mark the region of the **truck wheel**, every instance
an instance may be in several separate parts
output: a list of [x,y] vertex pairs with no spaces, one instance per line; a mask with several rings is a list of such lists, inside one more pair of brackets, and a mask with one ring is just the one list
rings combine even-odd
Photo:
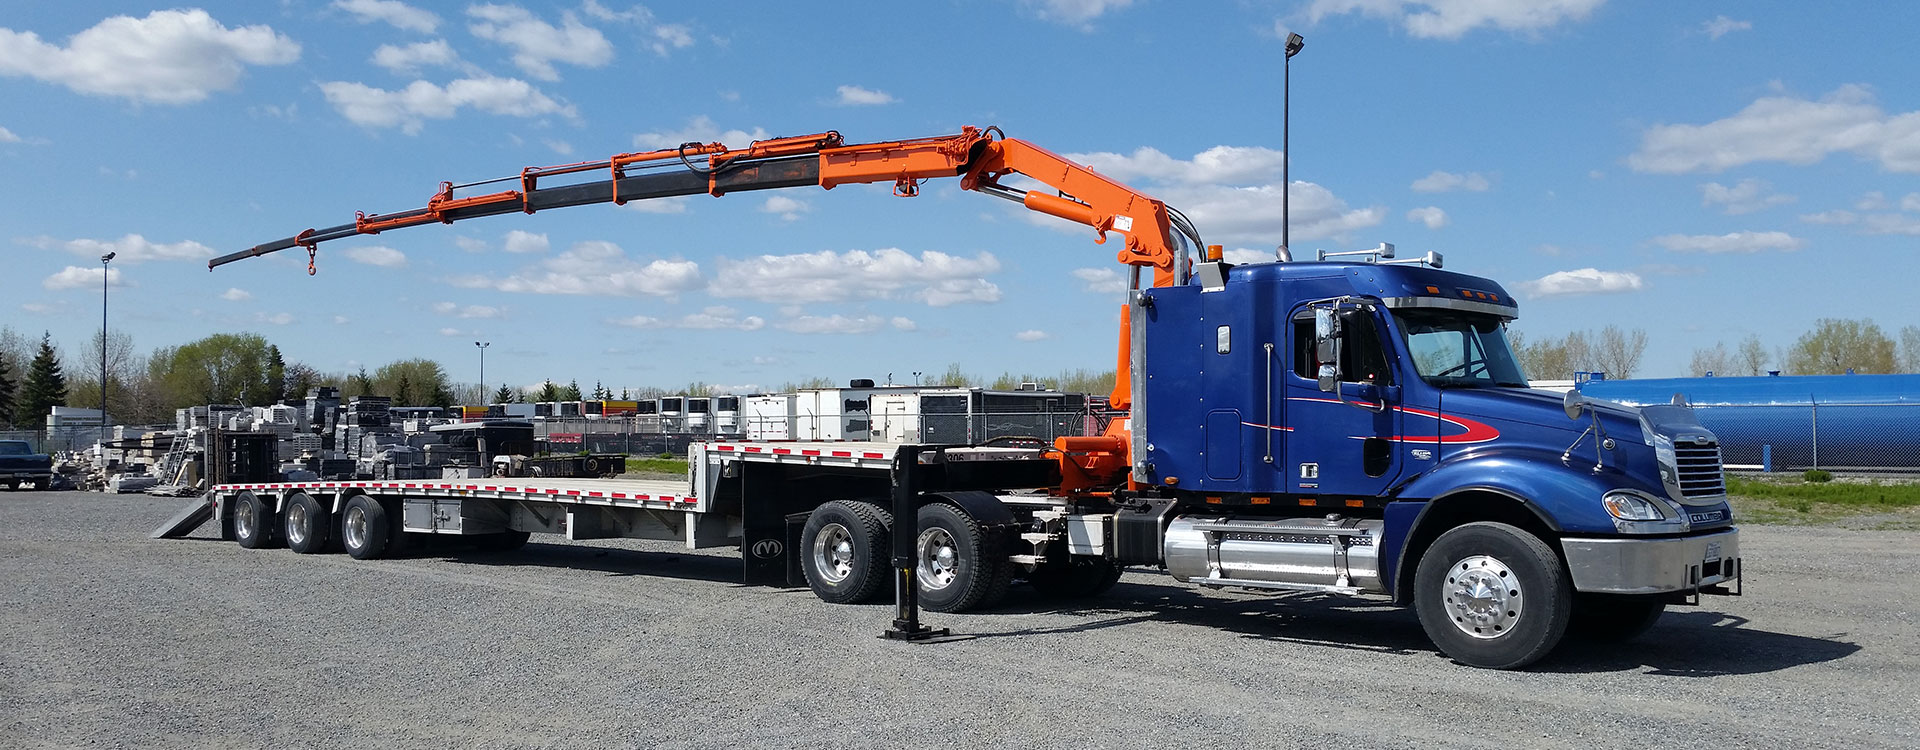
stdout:
[[235,540],[244,548],[257,549],[275,546],[277,520],[264,502],[250,492],[243,492],[237,497],[232,509]]
[[1512,525],[1481,521],[1457,527],[1442,534],[1419,561],[1415,579],[1415,608],[1426,634],[1445,654],[1466,665],[1509,670],[1533,663],[1553,649],[1565,634],[1573,605],[1570,578],[1558,556],[1542,540]]
[[824,601],[843,604],[869,601],[887,589],[891,579],[889,547],[892,515],[878,505],[859,501],[832,501],[819,506],[810,514],[802,534],[800,554],[803,572],[813,592]]
[[1122,567],[1109,560],[1101,559],[1076,558],[1065,562],[1050,562],[1039,565],[1026,578],[1036,591],[1047,597],[1065,599],[1091,598],[1106,593],[1118,580],[1122,572]]
[[483,552],[509,552],[521,549],[527,542],[530,536],[530,532],[524,531],[508,531],[498,533],[479,535],[473,538],[477,549]]
[[1576,593],[1574,600],[1572,617],[1569,627],[1569,634],[1594,642],[1613,643],[1628,641],[1644,633],[1656,623],[1664,611],[1666,603],[1647,597],[1585,593]]
[[933,503],[922,507],[918,514],[920,532],[915,543],[915,577],[920,589],[919,601],[925,609],[938,612],[961,612],[992,606],[1004,596],[1010,582],[1011,570],[1004,537],[984,531],[975,520],[956,507],[945,503]]
[[313,554],[324,552],[329,542],[331,523],[329,512],[310,496],[304,493],[295,493],[288,499],[284,515],[284,537],[289,548],[296,553]]
[[383,505],[365,495],[357,495],[348,500],[340,515],[341,536],[346,552],[355,559],[375,559],[383,557],[394,551],[389,543],[394,534],[394,525]]

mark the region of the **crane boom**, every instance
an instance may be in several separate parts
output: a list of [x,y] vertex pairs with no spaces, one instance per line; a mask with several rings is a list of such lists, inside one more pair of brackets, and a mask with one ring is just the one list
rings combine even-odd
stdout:
[[[319,243],[419,225],[593,204],[783,188],[893,182],[895,196],[914,197],[924,179],[958,177],[962,188],[1016,201],[1035,211],[1090,226],[1099,245],[1115,232],[1125,238],[1115,258],[1129,267],[1152,269],[1153,287],[1186,283],[1187,249],[1203,247],[1193,226],[1158,200],[1032,143],[1006,137],[996,128],[965,127],[955,135],[847,145],[837,131],[756,141],[742,150],[715,143],[686,143],[674,148],[616,155],[604,160],[523,169],[518,176],[458,185],[444,181],[425,207],[385,214],[357,213],[353,223],[303,232],[209,260],[210,268],[299,246],[309,252],[308,274],[315,273],[314,259]],[[1129,311],[1123,307],[1115,386],[1109,402],[1118,409],[1131,404]],[[1016,173],[1055,189],[1055,194],[1016,189],[1001,182]],[[456,192],[506,182],[518,182],[518,189],[457,196]],[[542,187],[543,180],[603,172],[604,178]],[[1137,288],[1141,280],[1136,272],[1131,285]]]

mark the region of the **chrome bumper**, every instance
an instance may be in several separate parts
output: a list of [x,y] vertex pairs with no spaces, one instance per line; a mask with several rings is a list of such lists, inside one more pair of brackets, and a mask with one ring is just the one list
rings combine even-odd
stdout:
[[1625,594],[1649,594],[1683,592],[1698,593],[1704,588],[1736,580],[1741,572],[1737,528],[1720,532],[1680,538],[1646,539],[1610,537],[1606,538],[1568,537],[1561,541],[1575,589],[1582,592]]

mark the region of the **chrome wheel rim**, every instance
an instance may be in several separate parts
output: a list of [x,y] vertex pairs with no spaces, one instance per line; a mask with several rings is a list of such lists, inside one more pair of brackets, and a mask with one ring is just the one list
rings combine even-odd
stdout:
[[304,543],[307,537],[310,517],[304,503],[294,503],[287,510],[287,538],[289,543],[296,544]]
[[347,510],[344,526],[345,543],[351,548],[360,549],[365,547],[367,543],[368,531],[367,515],[364,509],[357,505]]
[[916,576],[923,589],[939,590],[951,585],[957,576],[958,558],[957,544],[947,529],[931,528],[922,532],[916,543],[917,559]]
[[1477,555],[1460,560],[1450,567],[1442,586],[1446,612],[1453,625],[1463,633],[1477,639],[1491,639],[1501,637],[1511,631],[1523,614],[1522,588],[1511,568],[1495,557]]
[[255,536],[256,525],[258,521],[254,502],[243,501],[236,504],[234,518],[236,536],[243,538],[251,538]]
[[840,523],[829,523],[820,529],[815,539],[812,551],[814,567],[826,583],[837,584],[847,579],[853,570],[853,540],[849,529]]

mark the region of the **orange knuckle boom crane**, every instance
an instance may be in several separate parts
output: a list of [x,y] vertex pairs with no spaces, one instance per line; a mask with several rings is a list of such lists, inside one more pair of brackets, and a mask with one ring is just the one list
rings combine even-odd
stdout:
[[[1037,145],[1005,136],[998,128],[964,127],[959,134],[847,145],[838,131],[757,141],[737,150],[718,143],[687,143],[671,148],[615,155],[604,160],[525,168],[517,176],[464,184],[444,182],[423,208],[384,214],[357,213],[353,223],[304,232],[209,260],[209,268],[296,247],[309,251],[309,275],[318,272],[314,261],[319,243],[407,227],[575,206],[706,194],[717,197],[735,192],[813,186],[830,189],[843,184],[892,183],[894,196],[915,197],[925,179],[958,177],[963,189],[1012,200],[1034,211],[1092,227],[1098,245],[1116,234],[1123,238],[1115,259],[1134,269],[1131,286],[1141,287],[1140,269],[1151,269],[1151,286],[1186,284],[1187,253],[1202,246],[1190,222],[1158,200]],[[1126,420],[1114,420],[1106,435],[1055,440],[1064,481],[1053,491],[1067,495],[1116,485],[1130,467]],[[1123,304],[1112,407],[1123,410],[1131,405],[1130,308]],[[1018,174],[1055,190],[1052,194],[1008,186],[1004,181]],[[514,181],[519,189],[459,196],[456,192]],[[545,179],[600,174],[602,179],[543,185]]]

